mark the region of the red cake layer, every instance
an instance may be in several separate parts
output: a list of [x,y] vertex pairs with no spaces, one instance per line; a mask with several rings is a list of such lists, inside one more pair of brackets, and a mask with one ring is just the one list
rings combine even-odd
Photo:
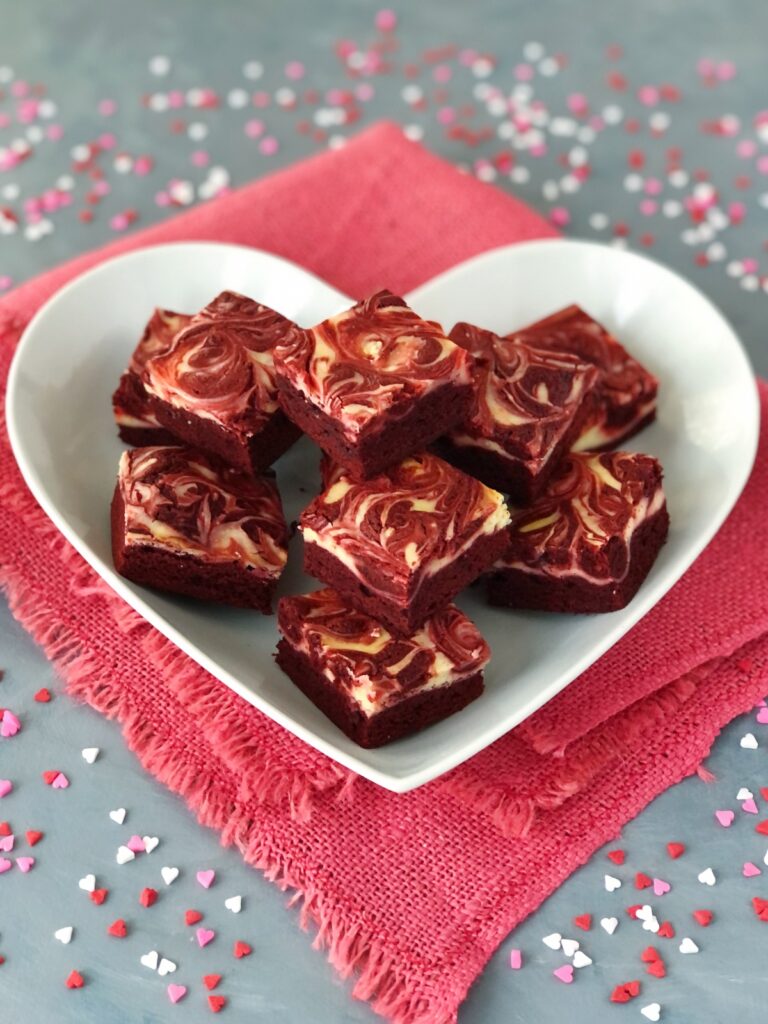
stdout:
[[516,342],[470,324],[458,323],[451,332],[451,338],[473,355],[476,365],[473,405],[465,420],[438,442],[437,450],[453,463],[470,471],[492,486],[508,493],[515,504],[530,504],[542,491],[561,457],[577,438],[591,410],[599,372],[593,365],[572,354],[552,352]]
[[488,647],[474,625],[452,604],[442,609],[419,630],[407,637],[396,638],[374,619],[355,610],[335,591],[327,589],[304,595],[280,599],[278,607],[278,625],[283,637],[278,646],[277,662],[302,691],[354,741],[365,747],[377,746],[412,733],[453,713],[482,692],[482,670],[489,658]]
[[419,318],[399,297],[383,291],[308,330],[295,329],[287,333],[275,351],[281,403],[289,417],[325,451],[360,478],[370,477],[415,451],[420,450],[463,417],[471,396],[471,357],[446,337],[440,324]]
[[112,398],[114,414],[120,436],[126,443],[135,445],[174,444],[176,439],[170,432],[160,425],[150,406],[149,400],[142,382],[143,369],[148,359],[170,348],[175,334],[190,322],[191,316],[156,307],[151,317]]
[[597,399],[575,445],[576,450],[603,450],[615,446],[636,433],[655,418],[658,379],[633,358],[610,332],[577,305],[572,305],[523,329],[507,335],[512,340],[555,352],[568,352],[596,366],[602,373],[597,388]]
[[158,421],[183,441],[214,454],[241,470],[257,473],[265,469],[298,439],[300,432],[285,416],[279,407],[273,355],[275,344],[293,324],[271,309],[237,293],[223,292],[176,334],[171,347],[148,360],[143,369],[143,382],[152,410]]
[[351,603],[399,633],[408,634],[494,563],[508,545],[506,529],[510,519],[502,495],[429,453],[422,453],[367,481],[356,481],[349,475],[332,475],[332,483],[308,505],[299,521],[305,544],[305,571],[340,591]]
[[652,456],[622,452],[603,453],[570,453],[563,461],[544,494],[533,507],[513,514],[509,532],[509,547],[488,578],[488,593],[492,603],[511,607],[578,613],[609,611],[624,607],[634,596],[652,566],[667,536],[669,520],[663,491],[661,466]]
[[112,544],[115,567],[120,574],[140,584],[206,600],[271,612],[271,598],[287,560],[288,534],[277,489],[272,481],[239,473],[190,448],[152,446],[123,453],[112,505]]

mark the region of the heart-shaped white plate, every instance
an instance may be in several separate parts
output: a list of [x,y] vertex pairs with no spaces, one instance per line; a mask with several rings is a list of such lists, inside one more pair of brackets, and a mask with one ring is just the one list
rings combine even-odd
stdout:
[[[484,605],[481,588],[463,594],[459,602],[480,627],[493,651],[483,696],[460,713],[418,735],[376,750],[361,750],[330,723],[272,662],[277,636],[275,618],[179,599],[135,586],[114,574],[110,550],[109,507],[120,451],[109,399],[153,305],[194,312],[223,288],[239,289],[306,326],[348,305],[351,300],[299,267],[264,252],[230,245],[185,243],[146,248],[107,262],[67,285],[38,312],[25,331],[12,365],[7,396],[8,428],[16,457],[30,489],[52,520],[97,572],[145,618],[216,677],[302,739],[353,770],[394,791],[406,791],[439,776],[494,741],[552,697],[608,649],[660,599],[697,556],[730,511],[748,477],[756,449],[759,415],[755,384],[746,356],[728,323],[701,293],[669,270],[645,258],[589,243],[554,240],[509,246],[483,254],[425,284],[407,297],[417,312],[450,327],[461,318],[504,333],[575,301],[604,323],[661,379],[658,421],[629,446],[657,455],[663,463],[672,524],[669,541],[630,607],[608,615],[572,616],[509,612]],[[293,520],[317,489],[318,450],[305,437],[276,466],[288,518]],[[295,539],[281,593],[311,589],[314,583],[302,576],[299,538]]]

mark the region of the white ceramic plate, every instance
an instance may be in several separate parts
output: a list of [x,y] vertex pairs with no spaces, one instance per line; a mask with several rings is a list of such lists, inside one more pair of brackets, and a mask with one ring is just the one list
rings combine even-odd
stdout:
[[[277,634],[274,618],[175,598],[132,585],[114,573],[110,551],[109,507],[121,445],[115,433],[109,397],[154,304],[193,312],[224,288],[241,290],[306,326],[348,305],[350,300],[301,268],[266,253],[228,245],[193,243],[151,247],[110,261],[68,284],[41,309],[25,331],[12,365],[7,398],[8,425],[13,448],[27,483],[51,519],[100,575],[151,623],[220,680],[305,741],[391,791],[407,791],[440,775],[491,743],[556,694],[609,648],[663,596],[700,552],[730,511],[748,477],[756,447],[759,415],[755,383],[746,357],[732,329],[705,297],[677,275],[646,258],[589,243],[555,240],[509,246],[483,254],[431,281],[406,298],[420,314],[440,320],[448,328],[461,318],[504,333],[576,300],[610,328],[662,381],[658,420],[630,445],[658,456],[664,467],[672,526],[669,541],[630,607],[608,615],[578,616],[510,612],[486,607],[480,593],[464,593],[459,602],[486,635],[494,655],[486,674],[486,693],[462,712],[420,734],[370,752],[351,743],[272,663]],[[288,518],[293,519],[317,490],[317,450],[304,438],[276,466]],[[301,540],[296,538],[281,593],[310,589],[315,585],[301,575]]]

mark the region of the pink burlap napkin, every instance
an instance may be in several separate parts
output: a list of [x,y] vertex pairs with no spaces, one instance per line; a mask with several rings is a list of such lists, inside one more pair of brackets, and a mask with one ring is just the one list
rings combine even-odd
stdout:
[[[355,992],[382,1014],[404,1024],[451,1022],[467,989],[504,935],[662,789],[697,769],[722,725],[763,696],[768,660],[768,532],[763,513],[768,495],[768,439],[763,439],[753,478],[729,521],[686,577],[614,650],[527,723],[448,776],[410,794],[395,796],[353,776],[296,740],[194,665],[117,598],[62,539],[26,491],[13,461],[3,423],[0,433],[0,575],[14,612],[55,660],[71,692],[121,722],[127,741],[150,771],[184,797],[203,821],[302,903],[303,918],[340,972],[359,974]],[[347,145],[41,276],[0,301],[0,379],[4,384],[13,348],[29,316],[64,282],[109,255],[152,242],[208,238],[256,245],[296,260],[355,296],[381,286],[404,292],[454,263],[495,245],[553,233],[539,217],[507,195],[476,182],[407,140],[395,126],[381,124]]]

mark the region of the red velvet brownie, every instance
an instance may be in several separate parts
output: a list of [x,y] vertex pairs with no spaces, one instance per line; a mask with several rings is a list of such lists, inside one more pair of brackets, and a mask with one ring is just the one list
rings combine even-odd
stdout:
[[483,669],[490,657],[488,646],[472,622],[452,604],[440,609],[423,627],[405,638],[397,638],[373,618],[352,608],[335,590],[325,589],[306,595],[281,598],[278,605],[278,625],[283,637],[278,644],[276,662],[317,707],[357,744],[366,748],[377,747],[418,731],[458,711],[483,692]]
[[204,453],[183,447],[152,446],[124,452],[120,460],[118,479],[112,503],[112,545],[115,568],[121,575],[139,584],[202,599],[271,613],[271,597],[287,561],[288,533],[277,488],[269,478],[255,478],[222,465]]
[[449,340],[438,323],[421,319],[402,299],[384,290],[308,330],[294,329],[278,345],[275,353],[281,404],[290,418],[356,478],[369,478],[423,448],[460,421],[467,410],[471,394],[472,361],[469,354]]
[[579,435],[590,410],[599,370],[573,354],[552,352],[508,339],[467,323],[458,323],[451,332],[451,338],[476,357],[475,386],[472,408],[462,423],[438,442],[437,450],[454,464],[494,487],[509,494],[515,504],[530,504],[542,491],[560,459]]
[[633,357],[626,350],[610,332],[577,305],[572,305],[550,316],[508,336],[511,340],[551,351],[568,352],[596,366],[602,373],[597,386],[596,400],[573,448],[578,451],[597,451],[612,448],[636,433],[655,418],[658,380]]
[[172,346],[145,362],[143,382],[152,410],[160,423],[185,442],[216,455],[237,469],[258,473],[269,466],[295,442],[301,433],[279,408],[273,354],[274,345],[293,324],[273,310],[242,295],[225,290],[175,335]]
[[304,571],[338,590],[355,607],[374,617],[392,631],[407,636],[494,563],[508,546],[506,531],[510,518],[502,495],[429,453],[409,457],[379,476],[358,483],[349,475],[340,475],[307,507],[299,519],[304,541]]
[[142,380],[144,366],[149,359],[169,349],[176,333],[190,322],[191,316],[156,307],[151,317],[112,398],[115,419],[121,439],[129,444],[137,446],[176,443],[172,433],[160,425],[152,410]]
[[577,613],[613,611],[628,604],[649,572],[667,536],[669,521],[662,484],[662,468],[652,456],[618,451],[607,453],[569,453],[562,461],[545,492],[533,507],[514,512],[509,530],[510,546],[489,577],[488,590],[491,603],[511,607]]

